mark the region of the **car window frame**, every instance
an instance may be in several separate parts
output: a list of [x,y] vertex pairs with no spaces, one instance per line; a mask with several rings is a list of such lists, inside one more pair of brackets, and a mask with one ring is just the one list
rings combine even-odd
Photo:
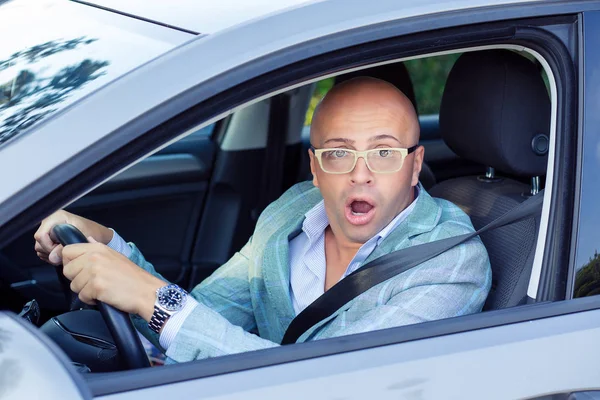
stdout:
[[[204,360],[188,363],[194,365],[193,371],[187,369],[185,373],[181,370],[167,376],[152,373],[152,384],[165,384],[183,380],[183,376],[192,379],[230,373],[239,371],[329,355],[400,343],[473,330],[521,322],[525,319],[531,320],[553,316],[566,312],[575,312],[587,307],[591,309],[600,308],[600,301],[591,304],[585,303],[574,305],[563,302],[532,304],[527,306],[493,311],[448,319],[360,334],[294,345],[290,347],[261,350],[254,352],[221,357],[214,360]],[[127,378],[115,378],[124,385],[122,390],[131,390],[131,386],[127,381],[131,382],[140,371],[126,371]],[[101,391],[104,384],[98,386],[92,379],[91,384],[95,395],[110,393]],[[452,51],[465,51],[465,48],[456,48]],[[498,47],[508,47],[503,44]],[[310,350],[305,347],[311,345]],[[559,303],[560,307],[554,307]]]
[[[183,131],[185,127],[190,126],[197,123],[197,116],[189,120],[179,115],[177,120],[171,119],[167,124],[163,123],[135,138],[129,143],[135,145],[133,149],[128,149],[128,153],[124,154],[119,150],[111,154],[111,158],[115,157],[117,162],[111,166],[97,169],[98,171],[83,170],[77,178],[76,186],[74,192],[79,193],[104,180],[111,170],[110,168],[121,168],[139,154],[145,156],[148,148],[159,148],[173,141],[172,133],[167,133],[167,137],[159,135],[165,133],[165,126],[169,124],[178,128],[178,131]],[[582,307],[600,307],[600,302],[593,302],[593,306],[588,304],[591,302],[577,302],[570,305],[559,307],[551,307],[557,303],[545,305],[537,305],[521,309],[526,311],[515,313],[499,311],[480,314],[461,318],[462,324],[450,323],[457,332],[473,329],[478,329],[487,325],[481,323],[484,318],[489,322],[489,326],[496,326],[511,323],[504,318],[508,315],[512,318],[516,318],[520,321],[524,318],[529,319],[542,318],[556,312],[571,312]],[[211,99],[222,107],[207,109],[206,104],[202,103],[188,110],[192,113],[200,109],[197,107],[205,108],[203,116],[208,119],[217,120],[231,112],[232,108],[223,109],[223,98]],[[25,220],[35,220],[40,214],[55,209],[56,204],[60,204],[66,200],[58,193],[52,192],[52,194],[43,198],[40,204],[45,204],[41,211],[24,217]],[[309,345],[319,347],[332,346],[332,341],[339,341],[338,352],[353,351],[348,347],[348,343],[357,346],[356,350],[364,348],[363,344],[357,344],[357,335],[353,337],[348,337],[333,339],[326,343],[315,342],[301,346]],[[256,359],[264,358],[270,359],[264,355],[258,355],[254,352],[250,354],[230,356],[226,361],[233,366],[237,363],[238,357],[249,357],[251,361],[249,368],[259,367],[260,363],[256,364]],[[271,82],[277,87],[279,85],[287,90],[284,85],[290,81],[290,73],[295,71],[286,70],[282,71],[274,71],[275,77]],[[415,327],[402,327],[384,331],[366,333],[373,341],[372,346],[384,345],[379,335],[381,333],[387,335],[393,330],[404,329],[401,333],[405,334],[407,329],[411,329]],[[447,325],[448,320],[427,323],[429,328],[433,325],[440,326],[441,331],[433,334],[438,335],[449,334],[448,326],[442,329],[442,325]],[[297,355],[304,351],[302,346],[299,350],[300,345],[293,345],[282,351]],[[251,79],[247,84],[256,86],[255,91],[260,89],[261,83]],[[229,95],[230,106],[236,102],[236,97],[230,92],[225,95]],[[394,331],[394,343],[400,343],[397,331]],[[225,373],[237,371],[237,367],[228,369]],[[425,337],[421,335],[408,340],[415,340]],[[199,367],[191,363],[190,370]],[[283,349],[271,349],[266,351],[280,351]],[[447,47],[457,47],[456,42]],[[301,62],[297,62],[299,67],[304,67]],[[283,362],[289,362],[297,359],[294,358]],[[465,322],[475,320],[470,325]],[[331,65],[331,70],[335,70],[335,66]],[[134,374],[141,371],[129,371]],[[266,91],[270,96],[274,93]],[[546,308],[550,306],[551,312]],[[316,357],[321,353],[312,355]],[[139,138],[140,142],[134,143]]]

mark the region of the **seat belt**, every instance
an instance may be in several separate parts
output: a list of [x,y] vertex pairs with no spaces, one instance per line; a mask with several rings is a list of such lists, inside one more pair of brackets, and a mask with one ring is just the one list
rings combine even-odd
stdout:
[[282,188],[284,163],[290,107],[290,94],[286,93],[282,93],[275,96],[270,99],[268,132],[261,184],[261,188],[259,194],[258,205],[253,214],[256,219],[267,206],[281,195]]
[[288,327],[280,344],[288,344],[295,343],[301,335],[310,328],[334,313],[350,301],[372,287],[427,261],[439,255],[448,250],[488,231],[532,217],[540,213],[542,208],[544,191],[543,190],[516,206],[477,231],[472,233],[456,236],[405,248],[382,256],[366,264],[344,278],[309,305],[294,318]]

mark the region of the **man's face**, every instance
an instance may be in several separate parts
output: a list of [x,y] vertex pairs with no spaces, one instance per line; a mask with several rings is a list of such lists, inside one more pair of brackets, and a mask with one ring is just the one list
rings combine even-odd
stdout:
[[[420,147],[405,158],[401,169],[393,173],[375,173],[369,170],[363,158],[359,158],[354,169],[347,174],[330,174],[323,171],[313,153],[309,151],[314,185],[320,189],[333,233],[338,239],[348,243],[363,244],[381,230],[413,200],[413,188],[417,183],[423,157],[424,148]],[[319,110],[317,119],[313,123],[311,137],[312,145],[317,148],[331,148],[350,149],[359,151],[380,148],[408,148],[418,143],[418,122],[409,101],[399,93],[388,90],[379,84],[370,90],[368,86],[349,91],[342,90],[323,102]]]

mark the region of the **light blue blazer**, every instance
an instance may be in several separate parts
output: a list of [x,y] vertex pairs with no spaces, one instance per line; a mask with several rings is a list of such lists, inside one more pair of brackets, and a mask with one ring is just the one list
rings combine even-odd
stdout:
[[[305,213],[322,200],[321,192],[309,182],[303,182],[292,187],[262,213],[252,236],[246,245],[208,278],[194,288],[190,294],[200,303],[186,319],[167,352],[170,362],[180,362],[278,346],[289,324],[295,316],[290,295],[289,241],[301,232]],[[475,313],[481,310],[491,286],[491,268],[487,252],[481,241],[477,238],[452,249],[406,272],[373,287],[346,304],[331,316],[312,327],[299,338],[298,342],[302,342],[399,326]],[[431,197],[422,187],[414,208],[407,218],[386,237],[364,262],[368,262],[390,252],[414,245],[472,232],[473,227],[468,216],[451,202]],[[163,279],[132,243],[131,260],[144,269]],[[137,316],[132,316],[136,328],[160,348],[157,335],[148,329],[146,322]]]

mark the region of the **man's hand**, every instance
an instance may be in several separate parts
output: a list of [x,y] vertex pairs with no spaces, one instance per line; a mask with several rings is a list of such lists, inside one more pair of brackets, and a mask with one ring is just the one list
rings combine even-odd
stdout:
[[119,253],[88,237],[91,243],[68,245],[62,250],[63,264],[63,273],[71,282],[70,288],[79,295],[80,299],[87,304],[95,304],[96,299],[127,313],[136,314],[149,321],[153,313],[157,289],[167,284],[144,270]]
[[53,242],[50,235],[51,229],[56,225],[65,223],[73,225],[77,228],[87,237],[92,236],[102,243],[108,244],[112,238],[113,232],[109,229],[95,222],[65,211],[59,210],[43,220],[40,226],[34,235],[36,242],[34,248],[39,258],[44,261],[54,265],[60,265],[62,262],[62,254],[63,246]]

